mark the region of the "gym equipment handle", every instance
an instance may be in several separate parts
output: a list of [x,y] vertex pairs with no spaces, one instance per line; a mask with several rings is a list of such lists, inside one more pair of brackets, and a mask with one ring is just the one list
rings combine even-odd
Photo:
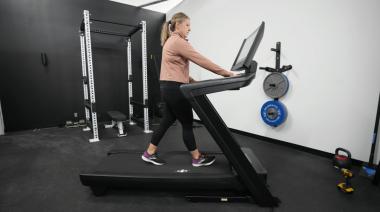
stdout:
[[338,154],[339,151],[343,151],[343,152],[347,153],[349,159],[351,159],[351,153],[347,150],[343,148],[337,148],[335,151],[335,155],[339,155]]

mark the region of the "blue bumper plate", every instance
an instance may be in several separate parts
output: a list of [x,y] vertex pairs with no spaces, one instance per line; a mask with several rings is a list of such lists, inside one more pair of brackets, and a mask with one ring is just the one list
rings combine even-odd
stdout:
[[262,106],[261,110],[261,114],[263,121],[267,124],[271,126],[277,126],[283,123],[286,119],[287,115],[287,111],[285,106],[281,103],[277,101],[268,101]]

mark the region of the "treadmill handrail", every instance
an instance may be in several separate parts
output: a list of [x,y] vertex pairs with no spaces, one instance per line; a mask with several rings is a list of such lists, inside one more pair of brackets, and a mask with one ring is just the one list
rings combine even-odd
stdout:
[[255,73],[247,73],[245,74],[240,76],[215,79],[201,81],[190,83],[184,84],[180,86],[181,91],[186,98],[189,98],[222,91],[236,89],[248,86],[253,80],[255,77]]

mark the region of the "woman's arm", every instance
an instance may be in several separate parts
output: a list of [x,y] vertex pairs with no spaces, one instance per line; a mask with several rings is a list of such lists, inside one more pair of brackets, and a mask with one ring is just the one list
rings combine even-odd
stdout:
[[190,75],[189,79],[189,83],[196,82],[196,80],[194,80]]
[[190,44],[190,43],[183,39],[180,39],[175,42],[175,49],[179,55],[208,70],[214,73],[225,77],[234,76],[236,75],[231,72],[229,72],[225,70],[208,59],[196,51],[195,50]]

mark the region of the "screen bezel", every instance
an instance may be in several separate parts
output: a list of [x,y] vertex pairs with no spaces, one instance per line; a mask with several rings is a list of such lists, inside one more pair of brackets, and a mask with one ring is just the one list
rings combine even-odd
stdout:
[[[265,22],[262,22],[258,29],[258,32],[247,55],[245,59],[245,60],[242,61],[238,63],[237,62],[238,59],[245,44],[246,40],[245,38],[242,45],[240,49],[235,60],[231,69],[231,71],[240,71],[248,68],[250,65],[261,41],[263,36],[265,26]],[[256,28],[255,32],[257,30]]]

